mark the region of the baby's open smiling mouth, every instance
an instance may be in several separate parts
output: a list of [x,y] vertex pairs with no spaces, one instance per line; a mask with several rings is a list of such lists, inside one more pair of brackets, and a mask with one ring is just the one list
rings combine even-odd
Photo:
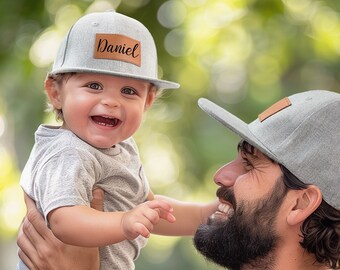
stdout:
[[102,116],[93,116],[91,117],[94,122],[99,125],[110,127],[114,127],[118,125],[118,124],[122,121],[117,118],[114,118]]

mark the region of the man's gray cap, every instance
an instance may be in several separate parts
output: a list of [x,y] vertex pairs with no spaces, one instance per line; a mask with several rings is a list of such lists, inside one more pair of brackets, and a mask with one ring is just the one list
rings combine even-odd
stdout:
[[158,79],[158,64],[156,47],[153,38],[147,28],[137,20],[113,11],[93,13],[84,16],[77,21],[69,31],[59,48],[52,70],[49,74],[55,74],[73,72],[80,72],[99,73],[144,80],[153,83],[158,89],[172,89],[180,87],[178,83]]
[[221,123],[229,129],[254,146],[269,157],[286,167],[291,172],[302,181],[307,184],[313,184],[319,187],[323,195],[324,200],[332,206],[336,208],[340,208],[340,100],[340,94],[324,90],[313,90],[305,92],[298,93],[281,100],[269,108],[264,112],[254,121],[248,124],[214,103],[204,98],[199,99],[198,104],[206,113]]

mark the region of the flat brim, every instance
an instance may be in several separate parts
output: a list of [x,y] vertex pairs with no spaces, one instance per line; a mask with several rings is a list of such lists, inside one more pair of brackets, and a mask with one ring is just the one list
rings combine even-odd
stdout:
[[274,154],[262,144],[260,140],[253,134],[249,128],[249,125],[240,119],[223,108],[214,103],[209,100],[204,98],[199,98],[198,103],[199,107],[210,116],[222,124],[230,130],[252,145],[271,158],[277,160]]
[[180,84],[173,82],[165,80],[161,80],[153,78],[141,76],[139,75],[134,75],[127,73],[122,73],[113,71],[105,70],[97,70],[82,68],[73,67],[69,67],[67,68],[63,68],[55,69],[50,72],[50,74],[57,74],[74,72],[79,73],[97,73],[115,76],[131,78],[145,81],[149,82],[153,84],[159,89],[165,90],[166,89],[176,89],[180,87]]

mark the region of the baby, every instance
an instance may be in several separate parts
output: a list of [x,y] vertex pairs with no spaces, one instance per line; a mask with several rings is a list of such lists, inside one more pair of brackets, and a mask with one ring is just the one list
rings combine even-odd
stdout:
[[[159,92],[164,89],[178,88],[179,84],[158,79],[157,70],[157,53],[153,38],[145,26],[130,17],[112,11],[86,15],[78,20],[69,31],[60,47],[51,72],[47,76],[45,87],[49,102],[58,117],[62,122],[61,126],[53,126],[41,125],[35,133],[35,144],[22,174],[20,183],[25,193],[36,202],[38,208],[56,237],[66,244],[85,247],[100,247],[100,269],[134,269],[134,261],[138,256],[141,248],[145,246],[150,233],[166,235],[193,235],[199,225],[204,222],[216,208],[216,203],[200,204],[180,202],[169,198],[153,195],[144,172],[133,136],[140,126],[145,111],[151,107]],[[91,209],[92,191],[97,188],[105,190],[104,212]],[[28,269],[20,260],[17,269]]]

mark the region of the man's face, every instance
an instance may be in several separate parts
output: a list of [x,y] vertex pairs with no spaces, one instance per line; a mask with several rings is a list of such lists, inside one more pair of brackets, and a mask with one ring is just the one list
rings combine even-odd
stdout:
[[275,248],[279,237],[275,228],[275,223],[278,212],[286,193],[286,189],[282,180],[282,173],[278,164],[274,163],[257,150],[255,149],[254,155],[239,152],[237,159],[227,164],[217,171],[214,178],[215,182],[220,186],[217,193],[221,203],[217,212],[210,217],[208,224],[199,226],[194,238],[194,244],[199,251],[210,260],[231,270],[241,269],[245,265],[250,265],[254,267],[260,265],[262,269],[267,269],[272,264],[273,258],[272,252]]

